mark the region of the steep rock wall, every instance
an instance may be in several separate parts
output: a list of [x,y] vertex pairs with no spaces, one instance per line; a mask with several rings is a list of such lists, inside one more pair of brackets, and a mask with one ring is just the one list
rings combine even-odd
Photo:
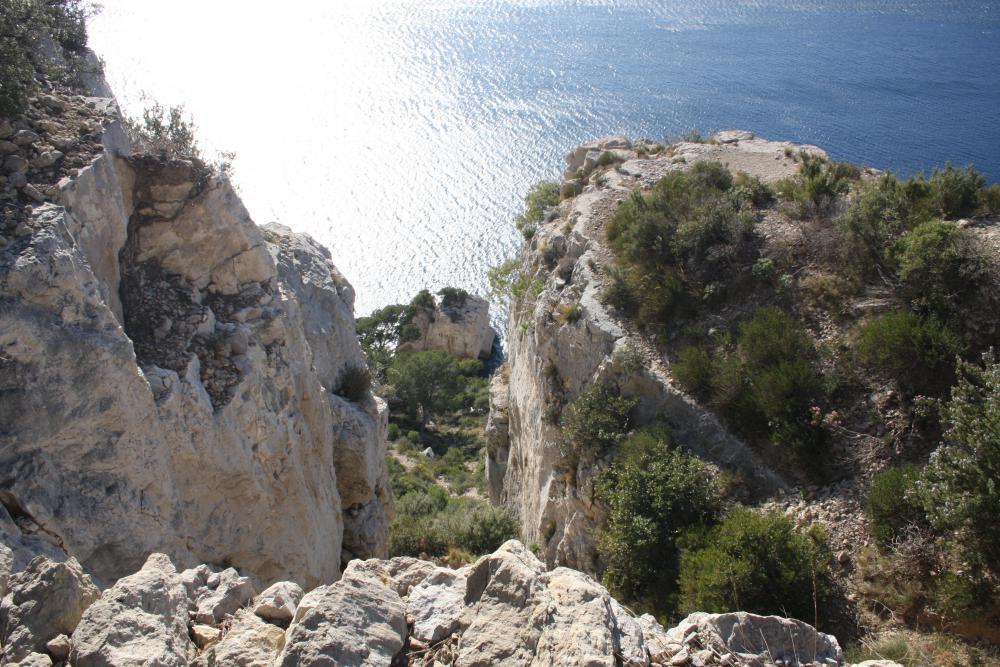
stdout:
[[[110,581],[138,568],[151,551],[166,552],[180,563],[230,563],[263,582],[291,577],[309,586],[336,578],[343,559],[384,555],[392,502],[385,462],[386,406],[370,395],[353,402],[336,394],[343,372],[364,362],[354,334],[353,290],[330,263],[328,253],[309,238],[278,226],[256,227],[227,179],[191,162],[130,158],[120,123],[112,121],[101,132],[102,153],[77,173],[62,180],[50,201],[25,210],[19,233],[0,250],[0,494],[16,567],[28,551],[72,554],[100,580]],[[88,100],[105,106],[113,118],[113,100]]]
[[[586,144],[568,155],[564,193],[579,189],[573,177],[580,168],[594,167],[604,151],[612,152],[621,164],[607,172],[600,185],[589,185],[579,195],[563,201],[557,214],[553,211],[522,250],[520,274],[529,286],[511,305],[508,334],[509,368],[506,376],[498,376],[491,389],[491,410],[487,432],[486,472],[491,499],[515,508],[521,519],[523,541],[539,545],[547,562],[593,572],[602,569],[596,549],[597,531],[606,516],[594,493],[595,480],[611,459],[570,470],[560,452],[560,431],[554,406],[564,406],[591,383],[608,383],[640,401],[633,415],[636,424],[666,421],[678,443],[716,466],[742,472],[762,493],[784,487],[784,481],[760,461],[747,445],[727,431],[715,417],[672,384],[667,368],[647,345],[602,303],[603,277],[600,268],[614,261],[606,244],[604,226],[618,205],[636,188],[649,188],[665,174],[704,159],[722,160],[737,169],[772,180],[795,172],[795,164],[782,158],[790,143],[763,141],[746,132],[727,132],[711,144],[679,143],[671,156],[640,157],[627,140],[616,136]],[[582,316],[573,323],[558,314],[575,303],[582,307]]]

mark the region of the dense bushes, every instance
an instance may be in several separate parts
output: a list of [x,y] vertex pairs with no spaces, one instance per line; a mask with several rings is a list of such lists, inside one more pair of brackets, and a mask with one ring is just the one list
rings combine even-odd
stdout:
[[946,219],[956,219],[973,214],[977,209],[979,202],[979,191],[985,187],[985,179],[970,165],[964,170],[957,169],[948,162],[943,169],[935,168],[932,173],[929,183],[932,203],[936,212]]
[[415,466],[409,473],[398,463],[390,457],[389,464],[396,503],[396,517],[390,525],[389,556],[444,557],[454,550],[473,556],[492,552],[504,542],[517,536],[518,526],[515,516],[506,508],[493,507],[484,501],[451,496],[444,488],[435,483],[434,474],[422,465]]
[[636,404],[636,400],[619,396],[618,391],[610,386],[599,384],[587,386],[562,412],[562,437],[561,444],[562,452],[570,467],[575,468],[580,461],[591,461],[599,458],[612,451],[622,440],[628,430],[630,413]]
[[712,476],[702,461],[673,447],[665,430],[638,431],[624,442],[612,467],[599,485],[598,496],[608,507],[608,519],[600,535],[599,550],[608,563],[603,578],[611,590],[661,615],[674,611],[679,558],[677,539],[683,529],[713,522],[721,506]]
[[748,250],[746,243],[755,220],[753,212],[745,208],[746,198],[754,199],[753,185],[743,184],[735,194],[733,178],[724,165],[717,162],[698,162],[688,171],[674,172],[661,179],[647,196],[637,192],[621,205],[607,227],[608,239],[619,261],[619,268],[610,275],[611,283],[604,295],[605,301],[637,320],[640,325],[653,328],[662,327],[675,315],[689,309],[709,282],[741,260]]
[[962,340],[949,327],[933,316],[923,317],[909,310],[898,310],[866,320],[857,327],[855,346],[859,361],[864,366],[897,380],[904,391],[911,395],[922,393],[939,393],[946,390],[954,381],[955,357],[965,349]]
[[407,415],[418,420],[422,426],[429,420],[459,408],[483,408],[479,395],[485,391],[486,379],[478,376],[482,369],[482,364],[475,360],[459,360],[443,351],[431,350],[396,354],[387,371],[388,381],[393,389],[393,397],[399,401]]
[[763,433],[794,456],[815,454],[824,434],[814,422],[814,409],[823,397],[822,381],[811,365],[815,353],[809,336],[799,322],[779,308],[766,307],[758,310],[752,318],[741,325],[735,348],[710,351],[707,347],[694,346],[684,350],[672,367],[673,375],[683,387],[697,396],[710,401],[731,426],[747,434]]
[[967,297],[976,289],[983,279],[983,264],[974,248],[974,243],[968,232],[946,222],[926,222],[919,225],[897,242],[895,252],[898,262],[898,274],[902,283],[903,293],[919,311],[946,317],[956,314],[967,301]]
[[775,190],[780,198],[792,202],[795,206],[794,213],[799,216],[811,216],[824,215],[832,210],[839,196],[847,192],[850,181],[859,179],[860,173],[857,167],[844,162],[832,162],[806,151],[800,151],[796,157],[800,162],[799,172],[797,176],[784,179],[775,185]]
[[779,515],[759,514],[747,509],[735,509],[719,525],[707,530],[689,532],[684,538],[685,548],[681,556],[679,576],[680,593],[679,606],[682,613],[697,611],[720,612],[741,610],[761,614],[787,615],[815,624],[816,609],[829,593],[829,555],[821,537],[797,533],[789,519]]

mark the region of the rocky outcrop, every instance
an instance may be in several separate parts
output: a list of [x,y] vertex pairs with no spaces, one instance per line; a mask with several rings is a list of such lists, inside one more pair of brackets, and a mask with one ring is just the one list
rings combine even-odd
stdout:
[[[410,558],[353,560],[339,581],[317,587],[296,602],[291,602],[294,618],[265,620],[248,608],[237,609],[201,624],[197,600],[211,584],[203,574],[222,575],[203,565],[178,574],[168,557],[154,553],[139,572],[119,580],[86,608],[69,641],[63,635],[22,655],[23,664],[49,664],[69,658],[72,665],[113,667],[191,665],[199,667],[274,667],[280,665],[421,665],[450,664],[463,667],[502,665],[586,665],[614,667],[749,665],[842,665],[843,655],[836,639],[796,620],[747,614],[693,614],[671,629],[662,628],[650,615],[634,616],[589,575],[563,567],[550,570],[522,544],[511,540],[494,552],[456,571]],[[37,597],[34,614],[48,619],[64,613],[60,597]],[[257,597],[251,606],[258,607],[277,594],[272,589]],[[47,571],[58,565],[41,558],[37,569]]]
[[434,309],[418,308],[411,323],[419,333],[419,338],[399,344],[398,351],[440,350],[461,358],[486,358],[490,356],[496,335],[489,318],[489,303],[484,299],[474,295],[462,294],[449,298],[440,299]]
[[346,559],[384,555],[392,504],[385,461],[386,404],[368,394],[350,400],[337,394],[346,373],[364,363],[354,334],[353,291],[315,241],[279,226],[256,227],[227,178],[196,162],[131,157],[113,101],[63,95],[14,127],[26,143],[16,149],[30,157],[81,123],[88,123],[88,142],[68,141],[65,159],[24,172],[38,183],[42,201],[16,208],[16,235],[0,229],[0,500],[0,583],[38,553],[77,557],[85,570],[106,583],[138,568],[150,552],[166,552],[182,567],[202,562],[231,564],[259,585],[290,578],[309,586],[335,579]]
[[84,611],[101,595],[89,576],[83,573],[78,562],[72,558],[61,564],[39,556],[31,561],[27,569],[14,576],[10,582],[10,590],[0,603],[0,643],[4,662],[21,660],[35,652],[45,653],[48,643],[62,635],[70,635],[77,626]]
[[[637,188],[648,188],[667,173],[705,159],[726,161],[734,171],[742,170],[769,180],[792,174],[798,168],[784,153],[792,144],[761,140],[748,133],[728,132],[712,143],[679,143],[670,151],[651,155],[647,144],[635,146],[623,137],[612,137],[585,145],[567,156],[568,191],[578,192],[579,176],[613,160],[617,163],[579,193],[563,201],[557,211],[551,211],[521,254],[520,279],[539,286],[511,304],[508,334],[509,375],[495,380],[491,388],[491,411],[487,433],[486,466],[491,500],[512,506],[520,516],[524,541],[538,544],[547,564],[569,566],[593,572],[601,569],[595,547],[596,530],[604,520],[604,510],[594,497],[594,479],[609,462],[583,463],[571,470],[560,452],[559,411],[584,388],[598,382],[612,385],[639,402],[632,419],[638,425],[665,420],[678,443],[716,466],[741,473],[762,493],[785,487],[784,481],[757,458],[747,445],[727,431],[715,417],[674,385],[668,369],[631,329],[602,303],[604,274],[600,269],[612,261],[603,228],[617,206]],[[564,317],[570,307],[581,317]]]

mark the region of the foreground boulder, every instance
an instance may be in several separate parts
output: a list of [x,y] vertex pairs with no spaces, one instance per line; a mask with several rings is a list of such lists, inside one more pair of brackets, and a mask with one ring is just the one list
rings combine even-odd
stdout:
[[43,557],[38,557],[31,561],[27,569],[13,576],[9,584],[9,592],[0,604],[0,643],[3,647],[3,661],[21,661],[33,652],[46,653],[48,644],[59,636],[72,634],[85,610],[100,597],[100,592],[88,575],[84,574],[78,562],[72,558],[60,564]]
[[372,667],[389,664],[403,646],[407,631],[404,605],[398,594],[387,585],[391,577],[382,567],[370,568],[354,566],[361,561],[353,561],[338,582],[312,591],[302,599],[293,622],[288,630],[286,644],[275,665],[282,667],[293,667],[297,665],[354,665],[360,667]]
[[194,646],[189,638],[188,625],[189,599],[172,563],[164,554],[152,554],[140,571],[122,579],[103,593],[100,599],[88,608],[72,636],[71,663],[76,667],[138,667],[149,665],[176,667],[187,665],[194,654]]

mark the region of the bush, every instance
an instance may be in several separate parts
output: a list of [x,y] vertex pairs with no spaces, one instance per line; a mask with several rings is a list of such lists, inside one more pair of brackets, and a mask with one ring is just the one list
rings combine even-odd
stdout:
[[705,347],[693,346],[683,350],[676,361],[671,366],[671,370],[674,377],[686,391],[701,399],[707,399],[712,395],[714,377],[716,372],[710,353]]
[[865,511],[871,523],[871,533],[877,542],[884,545],[899,537],[910,526],[924,522],[924,514],[918,500],[914,496],[921,470],[912,464],[887,469],[873,477],[865,502]]
[[420,442],[421,437],[419,432],[415,430],[409,430],[406,435],[407,440],[412,443],[416,444]]
[[411,517],[400,516],[392,521],[389,528],[389,540],[388,551],[390,557],[405,556],[417,558],[440,557],[445,555],[448,550],[448,545],[439,528],[429,519],[415,520]]
[[625,398],[620,396],[617,390],[607,385],[594,384],[587,387],[569,404],[562,414],[562,450],[572,467],[582,460],[594,460],[603,456],[614,449],[621,441],[628,430],[630,413],[637,403],[636,399]]
[[933,203],[937,212],[946,219],[955,219],[972,215],[978,207],[980,190],[985,186],[985,179],[970,165],[963,171],[947,163],[943,169],[935,168],[929,180]]
[[515,225],[525,238],[530,239],[534,234],[539,223],[543,221],[547,210],[560,202],[560,188],[558,183],[549,181],[542,181],[533,186],[525,198],[526,211],[515,218]]
[[666,432],[661,429],[639,431],[627,439],[608,474],[599,484],[598,497],[608,505],[608,519],[600,535],[599,550],[608,563],[602,579],[617,594],[635,601],[661,615],[669,614],[674,609],[678,563],[677,538],[684,529],[714,522],[720,503],[714,480],[706,465],[698,458],[672,447]]
[[413,308],[427,310],[433,310],[436,306],[436,301],[433,295],[426,289],[422,289],[414,296],[410,303]]
[[996,183],[987,188],[983,189],[980,194],[980,209],[983,213],[995,215],[1000,214],[1000,183]]
[[193,159],[202,162],[202,156],[197,144],[195,136],[196,128],[190,117],[185,118],[184,106],[165,107],[155,104],[144,110],[141,118],[126,118],[124,124],[134,153],[154,155],[162,159]]
[[765,615],[774,614],[793,617],[816,625],[815,611],[827,596],[830,584],[828,552],[822,539],[797,533],[787,518],[773,514],[759,514],[747,509],[736,509],[719,525],[707,531],[687,533],[681,557],[679,576],[680,597],[679,604],[682,614],[695,611],[718,612],[743,611]]
[[390,422],[387,428],[387,439],[390,441],[395,441],[400,437],[401,433],[398,424]]
[[518,522],[516,517],[507,507],[496,507],[482,501],[469,501],[461,499],[452,499],[448,512],[440,521],[442,534],[447,542],[451,545],[459,547],[475,555],[481,555],[493,552],[505,542],[518,536]]
[[830,211],[839,196],[847,192],[850,180],[856,180],[860,175],[859,169],[846,163],[834,163],[806,151],[800,151],[798,157],[800,164],[798,177],[784,179],[775,185],[775,190],[780,197],[798,204],[798,215],[822,215]]
[[441,302],[442,308],[447,309],[461,309],[465,304],[468,297],[468,292],[464,289],[452,287],[446,287],[439,290],[438,295],[442,297]]
[[385,379],[388,366],[392,361],[397,344],[414,340],[420,337],[420,332],[413,323],[417,310],[430,298],[430,308],[434,307],[433,296],[426,290],[422,290],[410,305],[394,304],[375,311],[370,316],[358,318],[355,323],[359,342],[371,368],[379,379]]
[[371,375],[367,367],[361,366],[356,366],[345,369],[341,375],[338,388],[335,393],[352,401],[356,402],[365,398],[369,395],[371,387]]
[[751,205],[758,208],[766,207],[773,202],[774,194],[770,187],[758,178],[741,171],[737,173],[733,181],[732,195],[739,206]]
[[962,363],[960,377],[943,412],[943,420],[947,427],[944,444],[933,455],[926,469],[920,492],[931,524],[939,531],[944,531],[955,536],[968,559],[985,565],[1000,575],[1000,532],[996,528],[997,518],[1000,514],[1000,381],[1000,363],[992,351],[983,355],[982,365]]
[[919,221],[925,220],[927,216],[923,202],[926,196],[922,190],[914,185],[915,181],[900,183],[891,173],[862,184],[848,209],[838,217],[836,223],[841,233],[863,252],[857,259],[863,274],[867,272],[875,265],[889,266],[893,239],[903,231],[911,228]]
[[909,310],[899,310],[866,320],[859,325],[855,338],[855,347],[859,362],[864,366],[897,380],[907,394],[937,394],[945,390],[953,383],[955,358],[964,351],[965,346],[962,340],[943,323],[934,316],[923,317]]
[[555,317],[556,321],[562,324],[574,324],[580,320],[584,313],[583,307],[578,303],[569,303],[567,304],[561,304],[557,309]]
[[962,309],[968,299],[984,278],[982,262],[974,249],[974,241],[966,231],[946,222],[927,222],[917,226],[911,233],[901,238],[896,244],[895,253],[898,259],[898,274],[903,283],[904,294],[922,311],[947,317]]

